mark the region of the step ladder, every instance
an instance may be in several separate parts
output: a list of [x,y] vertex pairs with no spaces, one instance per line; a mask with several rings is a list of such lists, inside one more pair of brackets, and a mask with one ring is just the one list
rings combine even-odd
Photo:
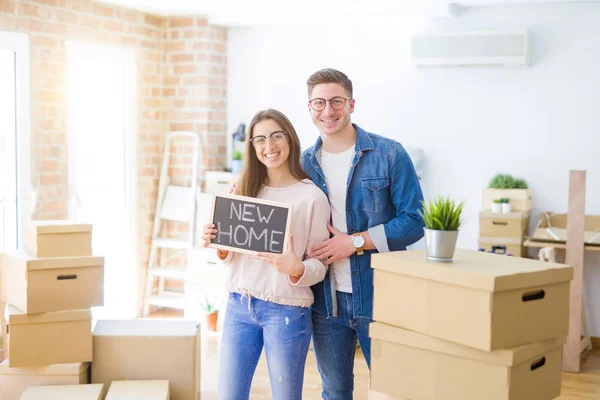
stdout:
[[[186,261],[189,248],[193,246],[194,240],[196,213],[196,198],[198,178],[198,166],[200,146],[200,139],[198,135],[189,131],[175,131],[168,134],[166,139],[159,183],[155,215],[148,262],[143,311],[143,316],[147,317],[151,306],[179,309],[183,310],[185,306],[184,293],[165,290],[165,283],[167,279],[185,281],[187,276],[187,265],[165,265],[164,260],[165,250],[184,250]],[[191,152],[187,151],[182,152],[187,157],[190,152],[192,157],[189,177],[178,176],[177,179],[183,179],[190,182],[190,186],[176,185],[169,173],[171,160],[171,146],[180,142],[186,144],[185,150],[191,147]],[[165,229],[165,224],[169,221],[188,224],[188,231],[185,239],[176,239],[160,236]],[[158,255],[159,249],[161,254],[160,261]]]

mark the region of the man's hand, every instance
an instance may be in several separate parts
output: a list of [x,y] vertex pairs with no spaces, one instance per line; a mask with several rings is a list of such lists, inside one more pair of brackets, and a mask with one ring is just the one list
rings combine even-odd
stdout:
[[339,231],[329,224],[328,225],[328,230],[335,236],[313,247],[311,250],[310,256],[318,259],[328,265],[340,259],[348,257],[354,253],[356,249],[352,243],[352,239],[350,235]]
[[277,254],[265,252],[260,252],[255,255],[254,258],[268,263],[280,273],[290,275],[299,278],[304,274],[304,265],[298,258],[295,252],[293,244],[293,235],[290,233],[287,248],[282,254]]

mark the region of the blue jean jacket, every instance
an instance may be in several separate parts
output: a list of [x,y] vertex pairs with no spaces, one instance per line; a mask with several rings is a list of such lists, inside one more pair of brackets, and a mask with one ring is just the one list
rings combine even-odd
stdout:
[[[373,289],[373,270],[371,266],[371,253],[403,250],[423,237],[424,222],[418,213],[423,195],[413,163],[402,145],[396,141],[367,132],[354,124],[357,134],[354,157],[347,180],[346,210],[347,228],[348,235],[367,230],[377,250],[370,250],[359,256],[355,253],[350,256],[351,273],[353,296],[353,317],[372,319]],[[336,289],[330,268],[323,282],[312,286],[315,300],[312,309],[330,317],[337,317]],[[329,196],[322,170],[319,161],[322,142],[320,136],[314,145],[303,152],[301,160],[302,167],[309,177],[317,185]]]

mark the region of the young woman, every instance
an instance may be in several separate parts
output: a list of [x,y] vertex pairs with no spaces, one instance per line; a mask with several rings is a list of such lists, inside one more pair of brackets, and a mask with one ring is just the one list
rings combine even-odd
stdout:
[[[296,132],[289,120],[281,112],[271,109],[256,113],[249,126],[244,169],[235,190],[235,194],[268,200],[294,204],[288,246],[282,254],[260,253],[255,256],[218,250],[218,257],[232,266],[227,285],[229,295],[221,343],[219,400],[248,400],[254,372],[264,346],[266,354],[273,400],[301,400],[305,363],[312,331],[312,325],[309,307],[313,302],[313,293],[309,287],[325,279],[326,267],[320,260],[307,257],[309,250],[315,245],[329,238],[327,226],[330,216],[330,207],[325,194],[307,178],[300,166],[300,145]],[[217,231],[213,224],[203,226],[202,238],[206,247],[216,236]]]

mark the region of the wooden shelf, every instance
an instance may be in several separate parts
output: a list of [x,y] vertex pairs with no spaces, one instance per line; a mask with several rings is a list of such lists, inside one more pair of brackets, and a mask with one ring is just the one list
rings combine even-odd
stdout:
[[[554,242],[536,241],[532,240],[528,237],[523,243],[523,246],[528,247],[538,248],[547,247],[553,247],[556,249],[566,249],[566,243]],[[584,250],[593,251],[600,251],[600,246],[594,245],[584,245]]]

